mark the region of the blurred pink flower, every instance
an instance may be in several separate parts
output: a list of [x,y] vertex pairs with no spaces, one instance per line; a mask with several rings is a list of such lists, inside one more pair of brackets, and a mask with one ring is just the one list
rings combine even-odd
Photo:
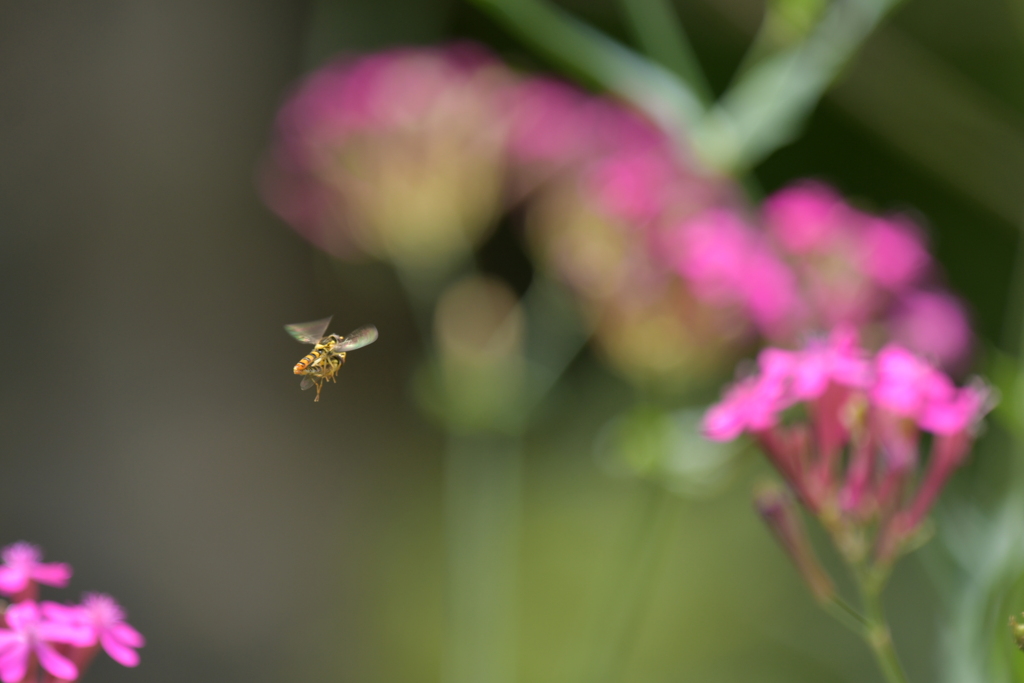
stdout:
[[[971,350],[972,334],[962,305],[935,283],[938,273],[921,228],[905,216],[875,216],[852,208],[835,190],[821,183],[805,181],[775,192],[763,205],[762,218],[767,231],[795,274],[803,307],[801,320],[804,329],[827,329],[840,325],[851,325],[873,338],[898,341],[951,370],[963,369]],[[793,339],[768,332],[770,337],[785,342]]]
[[801,254],[816,250],[828,245],[842,231],[850,216],[851,210],[839,195],[831,187],[812,181],[805,181],[777,191],[765,201],[763,209],[767,229],[783,248],[795,254]]
[[594,137],[592,110],[585,94],[563,82],[545,78],[532,78],[512,86],[506,94],[509,120],[509,152],[514,162],[527,164],[544,162],[562,166],[578,159],[587,152]]
[[973,337],[967,312],[962,302],[952,295],[944,292],[928,290],[916,290],[905,294],[897,301],[889,323],[891,338],[912,350],[934,360],[940,366],[956,371],[963,369],[971,353]]
[[865,273],[878,284],[893,291],[899,291],[916,283],[931,265],[931,259],[919,230],[912,222],[903,218],[889,218],[867,217],[864,224],[860,244],[862,251],[861,257]]
[[733,210],[713,209],[680,224],[665,234],[663,258],[667,260],[693,289],[696,296],[712,305],[740,305],[764,333],[782,335],[790,332],[800,314],[802,303],[792,271],[775,255],[763,238]]
[[871,390],[871,399],[876,405],[897,415],[917,422],[934,401],[947,401],[955,391],[953,381],[922,358],[904,348],[891,343],[878,352],[875,363],[876,378]]
[[786,379],[788,386],[787,391],[793,402],[819,399],[832,383],[850,389],[866,389],[872,380],[872,368],[866,352],[859,345],[855,331],[848,327],[841,327],[833,331],[826,340],[811,340],[803,350],[790,351],[770,347],[761,353],[758,363],[765,374]]
[[145,646],[145,639],[140,633],[126,622],[123,610],[110,595],[90,593],[84,596],[82,604],[77,606],[68,606],[46,601],[41,606],[44,615],[55,622],[73,625],[82,628],[89,635],[79,644],[83,646],[95,646],[98,642],[112,659],[127,667],[138,666],[139,656],[135,649]]
[[4,548],[0,553],[4,563],[0,568],[0,592],[9,595],[16,595],[30,588],[33,582],[59,587],[66,586],[72,574],[71,566],[63,563],[41,563],[42,553],[37,546],[24,542],[18,542]]
[[624,150],[595,161],[589,173],[594,194],[609,212],[627,222],[644,225],[656,218],[667,208],[673,189],[679,178],[673,163],[665,154],[653,149],[638,148]]
[[43,669],[58,679],[75,680],[79,673],[75,664],[53,647],[52,643],[69,644],[81,647],[88,643],[90,635],[87,629],[75,624],[45,620],[40,612],[39,606],[34,601],[26,601],[9,606],[3,616],[9,628],[0,630],[0,679],[5,683],[17,683],[25,678],[31,657],[35,655]]
[[728,390],[723,399],[708,411],[703,422],[702,431],[707,438],[718,441],[732,440],[744,432],[758,433],[776,426],[781,412],[788,406],[785,390],[786,386],[781,377],[769,376],[751,376],[741,380]]
[[963,433],[973,434],[981,417],[990,410],[994,402],[994,397],[990,388],[978,379],[966,386],[933,397],[922,412],[919,419],[919,425],[924,430],[937,435],[948,436]]
[[444,48],[405,48],[328,64],[307,78],[283,106],[276,121],[274,142],[261,178],[265,201],[306,239],[335,256],[367,254],[413,268],[447,266],[485,235],[505,197],[507,112],[502,110],[502,95],[515,80],[513,74],[476,46],[460,44]]

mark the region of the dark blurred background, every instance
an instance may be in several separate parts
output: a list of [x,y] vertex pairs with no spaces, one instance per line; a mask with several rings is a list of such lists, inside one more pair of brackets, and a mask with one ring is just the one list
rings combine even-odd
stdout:
[[[296,78],[332,54],[465,37],[486,42],[519,68],[548,67],[479,11],[456,0],[231,1],[104,0],[82,3],[39,0],[0,4],[0,417],[0,544],[29,539],[77,569],[70,588],[44,594],[69,601],[88,589],[112,593],[149,640],[137,671],[99,661],[86,681],[437,681],[442,624],[441,434],[420,417],[408,398],[408,378],[420,358],[410,313],[390,270],[375,264],[334,266],[263,207],[254,181],[276,108]],[[1024,194],[1023,3],[998,0],[909,0],[867,45],[796,142],[768,159],[755,173],[766,192],[805,175],[823,178],[872,209],[910,208],[923,216],[952,287],[969,301],[984,340],[999,344]],[[748,481],[758,466],[714,500],[678,501],[680,522],[629,651],[626,681],[875,681],[874,665],[860,643],[816,611],[794,572],[750,511]],[[530,437],[526,464],[521,681],[563,681],[580,656],[574,635],[591,624],[590,597],[608,578],[604,563],[648,494],[633,481],[606,477],[591,458],[593,435],[623,404],[622,384],[583,356],[547,408],[549,416]],[[333,314],[338,333],[372,321],[382,331],[379,343],[357,354],[318,404],[300,390],[290,368],[305,351],[280,326]],[[724,88],[760,19],[757,0],[680,0],[677,7],[714,87]],[[918,561],[902,564],[891,589],[894,629],[913,680],[931,680],[933,596]],[[574,0],[564,5],[614,36],[629,40],[614,0]]]

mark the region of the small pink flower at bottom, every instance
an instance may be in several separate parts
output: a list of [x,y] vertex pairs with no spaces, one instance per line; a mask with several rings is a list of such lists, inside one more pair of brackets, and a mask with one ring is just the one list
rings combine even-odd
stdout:
[[66,586],[72,574],[71,566],[63,563],[41,563],[42,553],[38,547],[26,542],[18,542],[4,548],[0,553],[4,563],[0,568],[0,592],[10,595],[21,593],[33,582],[59,587]]
[[36,656],[42,668],[55,677],[64,680],[75,680],[78,676],[78,670],[74,663],[55,649],[51,643],[63,643],[81,647],[86,645],[91,637],[88,629],[76,624],[44,620],[36,603],[30,600],[10,606],[3,615],[10,629],[0,629],[0,680],[4,683],[17,683],[25,678],[32,655]]
[[70,624],[84,629],[89,635],[85,646],[101,645],[108,655],[117,662],[128,667],[138,666],[139,656],[135,649],[144,646],[146,640],[138,631],[124,621],[125,615],[123,610],[110,595],[90,593],[84,596],[82,604],[78,606],[69,606],[48,602],[42,604],[43,614],[56,622]]

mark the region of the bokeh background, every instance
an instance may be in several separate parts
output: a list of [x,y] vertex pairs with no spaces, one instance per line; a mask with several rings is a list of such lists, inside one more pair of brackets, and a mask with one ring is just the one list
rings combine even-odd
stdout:
[[[41,1],[0,3],[0,420],[0,543],[28,539],[77,569],[70,588],[46,595],[69,601],[85,590],[110,591],[149,640],[140,669],[126,670],[101,660],[85,680],[155,682],[321,680],[400,683],[438,680],[443,632],[442,435],[412,406],[408,382],[421,357],[410,309],[392,272],[381,264],[332,264],[262,205],[255,180],[276,110],[295,79],[333,54],[465,38],[484,42],[518,68],[552,68],[477,9],[456,0],[190,0],[97,0],[87,3]],[[1024,4],[1016,0],[908,0],[869,41],[816,111],[802,136],[754,170],[767,191],[806,176],[823,178],[873,209],[909,209],[923,218],[950,285],[970,303],[983,348],[1005,344],[1011,273],[1024,207]],[[622,681],[876,681],[868,651],[815,608],[786,559],[749,509],[749,483],[766,468],[752,459],[735,482],[711,499],[674,499],[669,540],[622,658]],[[520,681],[567,681],[587,654],[585,635],[602,624],[591,600],[614,580],[613,558],[632,542],[629,529],[651,504],[649,487],[602,472],[593,457],[594,435],[627,403],[625,386],[585,352],[574,364],[529,436],[524,474]],[[679,0],[676,4],[714,88],[724,88],[758,25],[762,8],[757,0]],[[372,321],[381,330],[380,342],[356,355],[318,405],[299,389],[290,368],[305,351],[280,326],[333,314],[338,333]],[[900,565],[888,596],[894,631],[912,680],[934,680],[937,625],[942,617],[921,554]],[[630,40],[614,0],[574,0],[563,5],[614,36]],[[496,268],[513,276],[525,266],[514,236],[500,234],[490,253]],[[959,474],[983,495],[1002,467],[995,455]]]

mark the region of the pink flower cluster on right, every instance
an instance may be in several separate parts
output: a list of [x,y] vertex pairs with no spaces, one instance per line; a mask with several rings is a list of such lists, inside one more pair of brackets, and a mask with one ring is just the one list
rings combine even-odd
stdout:
[[876,216],[853,208],[838,193],[824,184],[804,181],[772,194],[763,206],[761,223],[796,275],[805,302],[800,328],[826,330],[838,325],[851,325],[880,340],[897,342],[949,369],[964,370],[972,347],[972,333],[964,305],[941,285],[939,268],[930,255],[922,229],[907,215]]
[[743,311],[767,340],[788,345],[808,332],[826,331],[838,325],[852,326],[879,345],[893,340],[950,370],[964,370],[972,347],[972,334],[964,305],[941,285],[939,269],[929,253],[922,230],[906,215],[877,216],[855,209],[833,189],[821,183],[805,181],[783,189],[770,196],[754,216],[740,210],[718,207],[666,228],[662,240],[662,258],[672,265],[702,301],[714,305],[733,306]]
[[[702,429],[708,438],[725,441],[746,433],[753,435],[800,502],[810,511],[834,527],[858,530],[861,540],[871,544],[876,562],[889,563],[920,527],[949,476],[966,459],[981,419],[994,405],[993,392],[979,379],[958,388],[946,374],[901,345],[889,344],[872,356],[861,346],[851,328],[838,328],[826,339],[813,341],[799,352],[768,348],[758,357],[757,372],[739,381],[706,413]],[[930,435],[930,456],[923,467],[919,453],[923,434]]]
[[109,595],[91,593],[85,595],[80,605],[69,606],[48,601],[38,602],[38,584],[65,587],[73,574],[71,567],[63,563],[43,563],[40,548],[24,542],[19,542],[4,548],[0,553],[4,562],[0,569],[0,592],[11,597],[14,603],[3,610],[3,623],[6,627],[0,629],[0,680],[4,683],[54,683],[77,680],[101,647],[113,659],[124,666],[133,667],[140,663],[136,649],[146,644],[143,636],[126,622],[123,610]]

